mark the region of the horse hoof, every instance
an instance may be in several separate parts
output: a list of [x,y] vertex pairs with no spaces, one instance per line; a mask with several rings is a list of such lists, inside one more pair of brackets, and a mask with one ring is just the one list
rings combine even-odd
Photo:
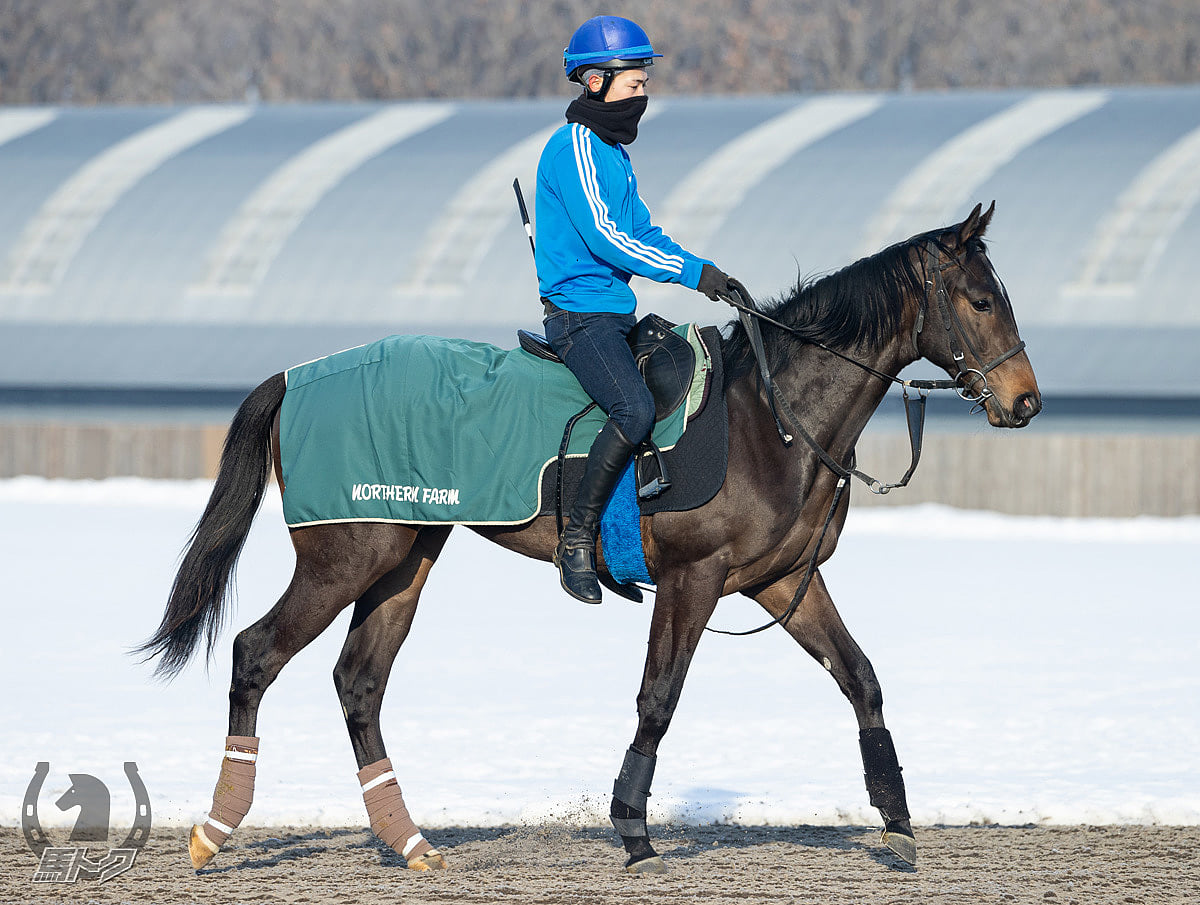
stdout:
[[883,843],[900,858],[907,863],[915,866],[917,855],[915,837],[898,832],[884,830],[882,837]]
[[435,849],[421,856],[408,861],[408,869],[417,871],[444,870],[449,867],[443,855]]
[[193,825],[189,840],[189,853],[194,869],[198,870],[207,864],[220,849],[208,839],[200,825]]
[[637,875],[644,874],[663,874],[668,872],[668,868],[661,856],[655,855],[632,864],[628,864],[624,867],[628,873]]

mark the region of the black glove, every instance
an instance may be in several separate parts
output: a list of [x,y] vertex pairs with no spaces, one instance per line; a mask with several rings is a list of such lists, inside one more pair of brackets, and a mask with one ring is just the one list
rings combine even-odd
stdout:
[[713,301],[718,301],[732,299],[740,303],[744,300],[747,304],[750,299],[749,293],[741,283],[711,264],[704,263],[697,290]]

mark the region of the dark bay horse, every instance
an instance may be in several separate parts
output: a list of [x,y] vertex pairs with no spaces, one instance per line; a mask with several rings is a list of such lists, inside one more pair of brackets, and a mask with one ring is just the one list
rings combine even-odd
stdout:
[[[830,462],[850,465],[859,435],[900,369],[922,357],[945,369],[998,427],[1023,427],[1039,412],[1042,400],[1004,288],[989,259],[982,239],[995,205],[984,213],[978,205],[962,223],[921,234],[797,289],[764,310],[762,351],[789,418],[796,417],[815,444],[782,443],[746,328],[736,323],[723,343],[729,426],[728,474],[718,494],[699,510],[663,513],[641,519],[647,565],[657,585],[645,669],[637,701],[638,725],[614,786],[611,817],[629,855],[625,868],[638,873],[665,869],[650,843],[645,816],[658,747],[668,729],[694,652],[720,596],[741,592],[757,601],[834,678],[857,717],[869,801],[882,813],[884,844],[913,864],[916,850],[898,759],[883,718],[881,688],[870,663],[846,629],[817,567],[834,552],[850,500]],[[406,811],[380,732],[381,703],[392,664],[409,630],[422,588],[452,527],[339,522],[291,530],[297,565],[289,587],[268,614],[236,636],[234,647],[227,746],[210,818],[192,829],[191,855],[196,868],[209,861],[245,815],[252,797],[257,715],[263,694],[291,658],[320,634],[346,606],[354,605],[350,629],[334,673],[373,829],[415,869],[445,868],[445,858],[423,839]],[[159,659],[158,673],[176,675],[205,635],[210,655],[222,621],[228,583],[273,468],[279,481],[279,414],[285,378],[276,374],[248,395],[231,424],[213,491],[182,560],[161,625],[140,650]],[[512,551],[548,562],[557,541],[554,519],[542,517],[515,527],[475,527],[479,534]]]

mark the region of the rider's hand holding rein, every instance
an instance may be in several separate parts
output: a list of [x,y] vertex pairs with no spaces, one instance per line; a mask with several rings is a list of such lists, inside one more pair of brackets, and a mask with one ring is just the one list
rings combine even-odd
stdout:
[[750,297],[749,293],[741,282],[725,273],[710,263],[705,263],[696,289],[713,301],[727,301],[731,298],[738,301],[749,301]]

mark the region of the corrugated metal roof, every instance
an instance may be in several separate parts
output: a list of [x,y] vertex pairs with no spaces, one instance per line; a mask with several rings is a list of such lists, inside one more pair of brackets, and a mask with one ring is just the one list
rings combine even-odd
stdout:
[[[389,332],[451,333],[511,345],[512,329],[539,325],[536,281],[510,187],[520,177],[532,210],[533,176],[541,144],[561,119],[566,100],[238,107],[0,110],[0,385],[242,387],[285,365]],[[992,258],[1008,286],[1045,392],[1200,396],[1200,88],[655,99],[632,154],[643,196],[663,229],[767,296],[785,291],[798,275],[832,271],[893,240],[960,219],[976,200],[998,200],[991,235]],[[692,292],[637,281],[642,307],[678,320],[725,321],[726,311]]]

